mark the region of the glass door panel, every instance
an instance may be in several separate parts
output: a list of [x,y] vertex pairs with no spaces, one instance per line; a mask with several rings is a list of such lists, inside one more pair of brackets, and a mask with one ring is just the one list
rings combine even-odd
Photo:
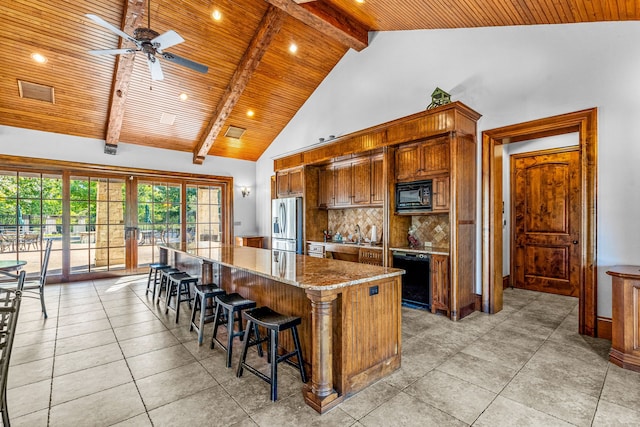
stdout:
[[[200,249],[210,249],[219,245],[221,240],[222,222],[222,211],[221,202],[222,188],[218,186],[213,186],[188,184],[186,189],[187,199],[187,222],[186,226],[187,232],[190,238],[189,241],[196,243]],[[206,255],[206,251],[201,254]]]

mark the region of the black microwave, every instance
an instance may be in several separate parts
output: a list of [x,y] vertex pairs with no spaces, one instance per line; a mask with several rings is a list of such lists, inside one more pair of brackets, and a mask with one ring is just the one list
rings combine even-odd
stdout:
[[432,211],[432,180],[422,180],[424,181],[419,181],[404,183],[396,183],[396,195],[395,199],[396,205],[396,212],[400,213],[414,211]]

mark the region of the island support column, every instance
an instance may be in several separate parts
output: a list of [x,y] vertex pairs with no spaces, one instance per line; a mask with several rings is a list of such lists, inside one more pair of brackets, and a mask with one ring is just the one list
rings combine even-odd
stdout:
[[332,323],[333,309],[333,302],[337,299],[337,294],[333,292],[328,292],[308,290],[306,294],[311,301],[312,313],[312,372],[311,385],[306,385],[303,391],[305,402],[321,414],[343,401],[334,388],[333,383],[333,344],[332,339],[333,327]]

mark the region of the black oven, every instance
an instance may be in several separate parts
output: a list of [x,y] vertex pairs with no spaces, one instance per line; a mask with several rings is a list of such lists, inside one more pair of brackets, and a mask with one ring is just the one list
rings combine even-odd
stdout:
[[430,272],[430,254],[393,251],[393,267],[403,269],[407,272],[402,277],[402,301],[403,305],[411,307],[429,310],[431,306],[432,293],[431,289]]
[[395,199],[396,205],[396,212],[400,213],[404,212],[427,211],[432,211],[432,180],[424,180],[413,182],[396,184],[396,195]]

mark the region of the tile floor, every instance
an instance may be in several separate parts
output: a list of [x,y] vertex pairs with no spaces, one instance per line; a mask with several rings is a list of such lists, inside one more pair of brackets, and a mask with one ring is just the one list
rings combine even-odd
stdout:
[[[403,308],[403,331],[402,368],[321,416],[304,404],[300,391],[301,384],[294,368],[283,364],[280,369],[279,399],[275,404],[269,400],[268,385],[249,373],[237,380],[232,369],[225,369],[223,350],[197,346],[195,333],[188,331],[188,310],[184,309],[177,326],[173,315],[154,308],[145,294],[145,276],[122,278],[47,287],[48,320],[42,320],[38,300],[24,299],[8,380],[8,403],[13,426],[180,426],[321,426],[463,426],[640,425],[640,374],[620,369],[606,360],[610,342],[577,335],[577,299],[519,290],[505,290],[505,309],[495,316],[476,313],[457,323],[422,311]],[[212,325],[208,325],[205,337],[209,339]]]

